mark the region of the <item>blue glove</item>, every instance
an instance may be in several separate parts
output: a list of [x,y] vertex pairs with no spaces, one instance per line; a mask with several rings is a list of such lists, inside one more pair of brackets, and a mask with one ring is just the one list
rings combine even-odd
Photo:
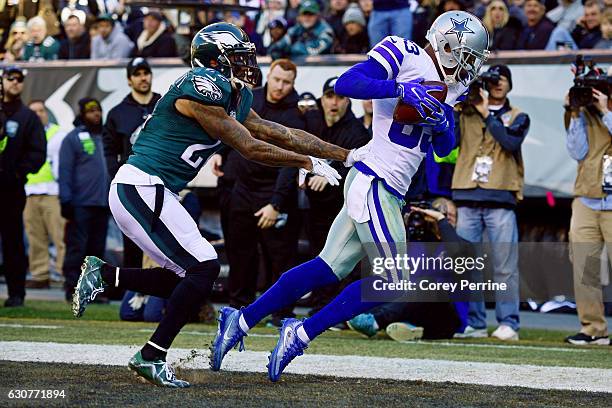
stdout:
[[442,133],[447,130],[449,126],[449,122],[446,115],[445,109],[441,106],[439,110],[433,111],[425,118],[423,125],[431,126],[434,133]]
[[399,82],[396,86],[396,95],[402,99],[402,101],[414,107],[422,117],[426,118],[428,116],[424,109],[425,107],[434,112],[440,111],[443,112],[442,104],[432,96],[427,93],[427,91],[437,90],[441,92],[442,88],[437,86],[426,86],[422,85],[423,79],[419,78],[408,82]]

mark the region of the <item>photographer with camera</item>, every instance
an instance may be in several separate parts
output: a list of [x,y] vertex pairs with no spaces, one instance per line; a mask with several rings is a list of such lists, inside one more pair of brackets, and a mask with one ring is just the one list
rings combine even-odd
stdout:
[[589,73],[585,73],[585,67],[580,57],[576,61],[576,75],[575,84],[565,98],[565,124],[567,132],[567,149],[571,157],[578,162],[577,176],[575,182],[569,235],[573,268],[575,298],[581,329],[577,334],[567,337],[564,341],[578,345],[610,345],[602,297],[602,289],[600,275],[601,255],[603,243],[612,242],[612,168],[612,103],[609,98],[609,90],[610,76],[604,75],[591,64]]
[[[408,301],[394,301],[375,308],[366,313],[356,316],[347,323],[351,329],[371,338],[380,330],[384,330],[391,339],[402,342],[420,338],[428,340],[449,339],[457,332],[462,332],[467,324],[467,302],[457,301]],[[410,212],[404,215],[404,219],[408,240],[412,242],[420,242],[429,243],[427,249],[433,249],[432,243],[438,242],[451,243],[449,247],[442,246],[452,257],[454,252],[459,251],[466,255],[473,255],[473,249],[470,244],[459,236],[455,230],[457,209],[453,202],[445,198],[438,198],[430,204],[426,202],[411,203]],[[466,247],[459,245],[465,243]]]
[[[521,146],[527,134],[530,124],[529,116],[510,104],[507,96],[512,88],[511,70],[505,65],[494,65],[482,77],[482,82],[472,85],[459,119],[459,152],[452,181],[453,199],[458,207],[457,234],[472,242],[483,242],[483,233],[486,227],[490,243],[504,243],[496,246],[493,255],[494,278],[496,282],[504,282],[516,290],[515,299],[496,302],[496,315],[499,326],[491,335],[502,340],[518,340],[519,320],[518,276],[518,247],[518,230],[515,212],[516,203],[522,199],[523,177],[524,171],[521,153]],[[470,313],[465,331],[455,337],[487,337],[485,302],[470,302]],[[488,96],[482,88],[488,89]]]

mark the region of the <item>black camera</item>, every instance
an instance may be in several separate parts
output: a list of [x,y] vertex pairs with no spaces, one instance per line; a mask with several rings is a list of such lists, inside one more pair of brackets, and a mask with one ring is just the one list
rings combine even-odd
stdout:
[[585,58],[581,55],[578,55],[575,62],[576,72],[575,71],[574,85],[569,91],[569,99],[570,107],[574,108],[585,107],[593,104],[593,89],[596,89],[608,96],[610,88],[612,84],[612,77],[606,75],[598,68],[593,60],[589,58]]
[[480,94],[480,89],[488,89],[488,84],[495,86],[499,83],[500,79],[500,74],[497,72],[488,72],[488,71],[481,74],[478,79],[473,82],[469,87],[467,98],[467,103],[474,105],[479,105],[482,101]]
[[[408,240],[413,242],[416,241],[424,241],[427,234],[428,227],[423,213],[415,211],[409,213],[406,221],[406,225]],[[425,201],[418,201],[409,203],[409,208],[414,207],[425,209],[430,209],[432,208],[429,202]]]

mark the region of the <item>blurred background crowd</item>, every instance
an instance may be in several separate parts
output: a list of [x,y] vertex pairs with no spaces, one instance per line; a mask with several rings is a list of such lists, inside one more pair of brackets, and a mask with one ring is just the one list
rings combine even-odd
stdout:
[[150,58],[186,56],[192,31],[212,22],[224,21],[233,23],[243,28],[257,46],[258,54],[278,58],[325,54],[362,54],[386,36],[391,34],[410,39],[423,46],[427,29],[438,15],[448,10],[467,10],[482,18],[492,36],[491,50],[609,49],[612,45],[612,0],[482,0],[360,0],[353,2],[346,0],[233,0],[202,2],[211,6],[209,10],[190,13],[180,9],[158,9],[129,5],[123,0],[7,0],[0,5],[0,51],[5,61],[28,61],[86,59],[100,60],[140,56]]

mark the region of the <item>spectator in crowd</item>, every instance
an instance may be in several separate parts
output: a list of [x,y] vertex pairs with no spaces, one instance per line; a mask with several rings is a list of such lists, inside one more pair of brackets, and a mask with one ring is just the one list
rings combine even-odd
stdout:
[[612,8],[606,8],[602,16],[601,28],[602,36],[601,40],[592,48],[597,49],[612,49]]
[[59,42],[52,37],[47,35],[47,29],[45,20],[39,16],[35,16],[28,21],[27,26],[29,40],[25,45],[23,51],[23,61],[34,61],[55,60],[58,58],[59,48]]
[[91,51],[91,39],[84,25],[80,20],[78,16],[73,14],[68,17],[64,23],[64,27],[66,38],[60,41],[59,59],[71,60],[74,59],[90,59]]
[[64,236],[65,223],[61,216],[59,197],[59,187],[57,182],[59,171],[59,151],[65,134],[56,123],[50,123],[47,109],[41,100],[30,101],[29,108],[37,114],[45,130],[47,145],[47,157],[46,161],[39,171],[28,175],[25,190],[27,198],[24,213],[24,223],[29,245],[29,269],[32,276],[31,280],[26,281],[26,288],[48,288],[50,282],[49,263],[49,243],[52,242],[56,250],[55,271],[61,273],[65,251]]
[[108,197],[110,181],[107,171],[102,140],[102,112],[100,102],[92,98],[82,98],[79,102],[79,114],[75,120],[75,129],[67,134],[61,146],[59,172],[59,189],[61,208],[61,214],[67,221],[65,234],[66,252],[63,267],[66,300],[70,302],[80,273],[80,268],[86,255],[90,255],[100,257],[104,256],[108,222]]
[[506,3],[502,0],[492,0],[488,5],[483,20],[483,22],[489,31],[491,38],[491,43],[490,50],[494,51],[499,50],[510,50],[515,49],[523,28],[520,20],[510,15]]
[[[127,64],[127,81],[131,91],[121,102],[109,111],[103,130],[103,143],[109,177],[113,179],[120,166],[124,164],[132,153],[132,146],[138,136],[141,126],[152,112],[161,95],[152,91],[152,70],[146,59],[137,56]],[[143,254],[141,249],[122,233],[124,246],[123,261],[123,267],[137,268],[141,267]]]
[[412,39],[415,43],[423,47],[425,47],[428,42],[426,39],[426,34],[430,27],[437,12],[436,7],[438,3],[434,0],[419,0],[417,6],[412,11],[413,16]]
[[[246,305],[254,300],[256,291],[258,258],[257,247],[261,244],[263,259],[271,282],[275,282],[283,272],[295,265],[297,250],[297,168],[275,168],[248,161],[238,154],[232,157],[238,161],[236,180],[232,193],[229,231],[231,250],[227,253],[230,266],[229,289],[231,306],[238,307]],[[298,69],[292,61],[281,59],[273,62],[268,73],[267,82],[263,87],[254,90],[252,109],[264,119],[271,120],[292,128],[304,129],[308,126],[306,120],[297,107],[298,95],[294,88]],[[292,306],[273,315],[272,325],[280,325],[281,318],[292,315]]]
[[372,100],[363,100],[362,103],[364,114],[360,119],[364,127],[370,131],[371,131],[371,129],[373,118],[373,105]]
[[320,5],[314,0],[304,0],[301,4],[297,24],[289,29],[286,35],[279,41],[273,44],[269,48],[269,54],[274,59],[285,57],[295,57],[324,54],[329,53],[333,44],[333,31],[329,25],[320,16]]
[[[259,35],[262,39],[263,46],[266,48],[271,44],[279,39],[274,40],[271,35],[272,26],[276,26],[279,21],[284,21],[284,17],[286,5],[286,0],[267,0],[265,3],[265,7],[261,13],[257,21],[256,30]],[[285,21],[285,30],[287,26]],[[272,24],[273,22],[277,23]]]
[[[334,86],[338,77],[331,77],[324,83],[322,96],[318,101],[318,114],[321,128],[315,133],[324,141],[349,149],[357,148],[369,143],[370,135],[361,122],[354,115],[351,108],[351,102],[349,98],[334,93]],[[309,176],[306,180],[306,193],[310,206],[308,228],[308,234],[311,256],[315,257],[323,250],[331,225],[344,204],[344,180],[350,169],[339,162],[330,163],[341,175],[340,186],[331,186],[322,176]],[[337,295],[340,288],[347,284],[338,283],[312,292],[312,304],[313,308],[310,313],[314,313],[327,304]]]
[[579,49],[589,49],[594,47],[599,41],[602,35],[600,26],[602,18],[602,8],[599,0],[587,0],[584,4],[584,14],[581,19],[579,19],[576,26],[571,34]]
[[349,5],[349,0],[330,0],[328,9],[325,14],[325,19],[332,28],[334,32],[336,38],[340,37],[344,32],[344,25],[343,16]]
[[[398,301],[385,304],[355,317],[347,322],[350,328],[368,337],[373,337],[380,330],[384,330],[391,339],[398,341],[407,341],[422,338],[426,340],[449,339],[466,326],[467,310],[466,302],[436,302],[432,301],[424,302],[411,301],[407,298],[406,301]],[[450,243],[466,242],[455,232],[456,220],[456,208],[453,202],[444,198],[437,198],[432,204],[432,209],[411,208],[411,213],[404,216],[408,240],[412,242],[436,242],[440,241]],[[453,245],[448,250],[456,250]],[[430,247],[425,249],[434,249]]]
[[581,0],[559,0],[558,6],[546,13],[547,18],[558,27],[563,28],[568,31],[571,32],[576,25],[577,20],[583,16],[583,5]]
[[[276,43],[282,39],[286,35],[287,31],[287,23],[284,18],[279,18],[272,21],[268,24],[268,28],[270,37],[270,46]],[[266,48],[266,55],[267,53],[267,47]]]
[[5,129],[0,138],[0,193],[2,197],[0,201],[0,235],[2,239],[2,250],[4,267],[8,293],[8,299],[4,302],[4,307],[15,307],[22,306],[25,298],[26,255],[23,236],[23,212],[26,199],[24,187],[27,174],[36,173],[45,162],[46,154],[46,144],[44,130],[39,117],[22,103],[20,96],[23,90],[25,77],[25,71],[18,67],[10,66],[3,70],[2,77],[4,94],[3,107],[6,117]]
[[602,34],[600,27],[602,16],[602,12],[600,4],[598,0],[587,0],[584,4],[584,13],[578,21],[571,33],[565,27],[556,27],[552,33],[546,48],[548,50],[554,50],[560,47],[575,49],[589,49],[594,47],[601,39]]
[[176,44],[172,35],[169,31],[161,13],[158,11],[151,11],[144,16],[143,25],[144,29],[137,39],[134,51],[135,56],[147,58],[176,57],[177,53]]
[[370,17],[371,13],[373,10],[373,0],[359,0],[358,3],[359,7],[364,15],[364,16],[366,20],[366,28]]
[[373,0],[373,9],[370,15],[368,26],[368,33],[371,47],[372,47],[389,35],[395,35],[409,40],[412,39],[412,34],[413,18],[409,0]]
[[[491,335],[502,340],[519,340],[518,249],[516,245],[518,241],[518,228],[514,209],[518,201],[522,199],[523,178],[524,170],[521,152],[521,146],[528,132],[530,123],[529,116],[510,104],[507,96],[512,88],[511,72],[506,65],[494,65],[488,71],[501,75],[498,83],[487,83],[488,99],[482,89],[479,100],[470,100],[461,115],[458,126],[459,152],[452,181],[453,199],[458,207],[457,234],[472,242],[483,242],[483,233],[486,227],[488,240],[493,246],[493,259],[494,281],[505,282],[509,288],[504,299],[496,303],[496,315],[499,326]],[[468,326],[458,337],[487,337],[485,302],[470,302]]]
[[92,38],[91,47],[91,59],[96,60],[128,58],[134,46],[131,41],[123,32],[120,24],[116,24],[111,15],[103,14],[96,19],[97,33],[99,34]]
[[287,7],[285,13],[285,18],[288,24],[288,27],[291,27],[295,25],[297,21],[300,7],[302,0],[288,0]]
[[462,11],[466,10],[466,5],[464,1],[465,0],[442,0],[439,5],[438,8],[438,15],[445,13],[443,12],[454,11]]
[[526,0],[524,6],[525,13],[527,20],[527,24],[523,29],[518,41],[517,49],[524,50],[541,50],[545,48],[548,42],[555,25],[545,16],[545,5],[538,0]]
[[604,158],[612,149],[612,104],[607,95],[593,88],[593,102],[586,107],[578,107],[571,103],[567,94],[565,102],[565,124],[567,132],[566,146],[570,156],[579,163],[575,182],[569,235],[576,307],[581,328],[577,334],[567,337],[564,341],[578,345],[609,345],[608,330],[604,309],[601,280],[601,252],[607,248],[602,244],[612,242],[612,207],[610,177],[610,167]]
[[5,45],[4,63],[10,63],[24,59],[23,58],[23,50],[28,38],[26,21],[19,19],[12,24],[7,41]]
[[368,52],[369,48],[369,40],[366,28],[366,22],[362,12],[357,5],[353,4],[344,12],[342,20],[344,29],[341,32],[337,38],[333,52],[340,54],[364,54]]

